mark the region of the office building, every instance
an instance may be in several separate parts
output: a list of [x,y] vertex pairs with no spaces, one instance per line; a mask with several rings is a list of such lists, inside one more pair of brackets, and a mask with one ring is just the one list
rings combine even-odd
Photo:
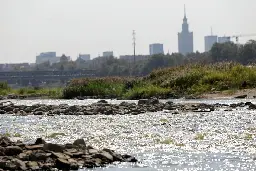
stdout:
[[85,61],[89,61],[90,59],[90,54],[79,54],[78,58],[84,60]]
[[[52,65],[54,63],[59,63],[61,58],[62,57],[57,57],[56,54],[56,52],[42,52],[44,53],[40,53],[40,55],[36,56],[36,64],[41,64],[47,62],[51,63],[49,64]],[[67,60],[70,61],[71,59],[71,57],[70,56],[66,56]]]
[[209,35],[211,36],[205,36],[205,52],[206,52],[210,51],[213,45],[218,42],[218,37],[214,35]]
[[190,32],[189,30],[189,26],[188,21],[186,15],[186,10],[184,6],[184,15],[182,27],[182,30],[179,34],[178,32],[178,49],[179,53],[183,54],[184,55],[189,54],[187,53],[192,53],[193,51],[193,32]]
[[40,53],[40,55],[36,56],[36,64],[39,64],[44,63],[49,61],[51,64],[51,60],[54,64],[53,60],[54,62],[56,57],[56,52],[42,52],[44,53]]
[[105,51],[107,52],[103,52],[103,57],[113,57],[114,56],[113,51]]
[[218,43],[224,43],[232,41],[231,40],[231,38],[229,37],[223,36],[225,37],[218,37]]
[[150,55],[160,54],[164,54],[163,44],[151,44],[150,43],[149,48]]

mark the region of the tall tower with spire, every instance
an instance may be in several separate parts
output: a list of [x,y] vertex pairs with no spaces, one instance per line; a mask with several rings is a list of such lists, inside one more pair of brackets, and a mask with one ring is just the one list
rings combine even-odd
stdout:
[[178,47],[179,53],[183,54],[184,55],[189,54],[187,53],[192,53],[193,51],[193,32],[189,32],[189,26],[186,13],[186,8],[184,4],[184,15],[182,27],[182,31],[179,33],[178,34]]

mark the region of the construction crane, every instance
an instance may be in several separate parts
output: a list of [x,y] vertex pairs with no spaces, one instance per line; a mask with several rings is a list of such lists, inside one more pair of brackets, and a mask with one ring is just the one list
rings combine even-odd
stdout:
[[252,37],[256,36],[256,34],[244,34],[240,35],[235,35],[227,37],[230,38],[230,39],[233,38],[237,39],[236,40],[237,45],[239,42],[239,38],[242,37]]

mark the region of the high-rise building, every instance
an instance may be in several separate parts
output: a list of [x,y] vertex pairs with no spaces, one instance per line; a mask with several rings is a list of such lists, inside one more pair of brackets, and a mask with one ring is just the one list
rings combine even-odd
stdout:
[[78,58],[79,58],[85,61],[89,61],[90,59],[90,54],[79,54]]
[[231,41],[230,37],[229,37],[223,36],[225,37],[218,37],[218,43],[223,43],[230,42]]
[[213,45],[218,42],[218,37],[214,35],[209,35],[211,36],[205,36],[205,52],[206,52],[210,51]]
[[36,64],[45,63],[43,62],[48,62],[49,61],[50,62],[56,58],[56,52],[42,52],[44,53],[40,53],[40,55],[36,56]]
[[183,54],[184,55],[189,54],[187,53],[192,53],[193,51],[193,32],[189,32],[189,25],[187,21],[186,12],[185,5],[184,7],[184,15],[182,27],[182,31],[179,33],[178,34],[178,47],[179,53]]
[[103,52],[103,57],[113,57],[114,56],[113,51],[105,51],[107,52]]
[[163,44],[156,43],[154,44],[150,44],[149,47],[150,55],[160,54],[164,54]]

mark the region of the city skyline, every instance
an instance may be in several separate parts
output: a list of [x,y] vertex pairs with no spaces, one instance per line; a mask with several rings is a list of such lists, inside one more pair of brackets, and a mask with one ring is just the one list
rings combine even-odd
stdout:
[[[9,0],[2,0],[0,3],[0,20],[3,25],[0,29],[0,63],[30,62],[34,62],[37,55],[42,52],[52,51],[56,51],[58,56],[64,53],[70,56],[75,60],[79,53],[86,53],[91,54],[91,57],[96,57],[104,51],[114,51],[116,56],[133,53],[132,40],[132,30],[136,30],[137,38],[136,54],[148,54],[148,45],[152,43],[163,43],[166,52],[178,52],[177,34],[181,29],[181,24],[183,16],[183,5],[186,4],[190,27],[194,34],[194,51],[204,52],[204,36],[210,35],[210,28],[213,27],[214,34],[218,36],[244,34],[252,34],[256,29],[256,25],[248,19],[256,17],[253,8],[256,4],[253,0],[240,1],[236,0],[227,0],[224,2],[219,0],[211,1],[196,0],[192,2],[188,0],[184,0],[179,2],[171,2],[166,0],[156,1],[151,0],[138,2],[134,0],[120,2],[116,0],[110,0],[106,3],[99,0],[78,0],[74,2],[69,0],[41,1],[23,0],[25,1]],[[247,37],[239,40],[242,43],[246,42],[251,37]]]

